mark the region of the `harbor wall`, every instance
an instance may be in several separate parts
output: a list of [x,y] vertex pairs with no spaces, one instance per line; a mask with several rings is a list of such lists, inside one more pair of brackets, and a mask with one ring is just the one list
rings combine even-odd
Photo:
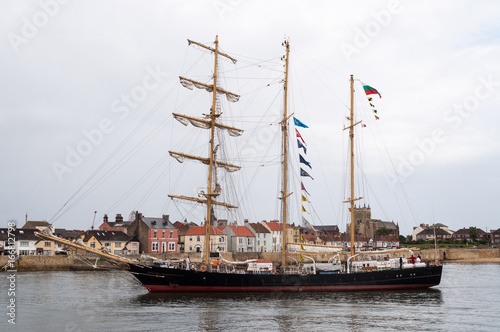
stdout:
[[[91,262],[84,262],[74,256],[20,256],[18,260],[15,263],[15,267],[14,269],[20,272],[27,271],[66,271],[93,270],[94,268],[91,264],[97,263],[98,267],[102,269],[117,269],[121,267],[114,264],[112,264],[106,261],[102,260],[95,261],[95,257]],[[5,266],[8,262],[8,256],[0,256],[0,268]]]

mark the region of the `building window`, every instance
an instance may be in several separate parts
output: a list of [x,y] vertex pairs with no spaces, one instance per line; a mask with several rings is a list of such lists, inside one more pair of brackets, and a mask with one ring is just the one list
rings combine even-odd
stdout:
[[200,239],[200,236],[197,236],[197,240],[199,243]]
[[153,242],[152,243],[152,251],[158,251],[158,247],[159,249],[158,245],[159,245],[157,241]]
[[252,244],[252,240],[253,239],[249,238],[247,240],[247,245],[251,245]]
[[162,252],[165,253],[166,251],[166,242],[162,242]]
[[23,247],[29,247],[29,241],[20,241],[20,246]]
[[191,236],[189,239],[190,242],[194,240],[193,239]]
[[44,242],[44,246],[46,247],[50,247],[51,246],[51,242]]
[[20,250],[19,253],[21,255],[29,255],[29,250]]
[[123,252],[120,250],[114,250],[114,254],[120,254]]
[[173,239],[173,231],[170,231],[170,239]]
[[135,241],[133,244],[132,242],[132,247],[137,247],[138,245]]
[[162,238],[165,238],[165,231],[162,231]]
[[44,250],[43,255],[50,256],[51,255],[51,251],[49,250]]
[[116,242],[115,245],[115,247],[119,248],[120,246],[121,248],[121,242]]
[[175,242],[169,242],[168,245],[168,249],[169,251],[173,251],[177,250],[175,248]]
[[239,244],[241,244],[243,243],[243,239],[241,238],[239,238],[239,242],[238,240]]
[[95,242],[91,242],[90,245],[91,248],[95,248]]
[[157,231],[154,231],[153,235],[154,233],[153,238],[157,238]]
[[224,243],[225,241],[224,242],[224,238],[225,237],[221,236],[219,238],[219,243]]
[[105,243],[105,247],[110,247],[111,245],[111,243],[107,242]]
[[192,249],[192,246],[189,246],[189,250],[191,253]]

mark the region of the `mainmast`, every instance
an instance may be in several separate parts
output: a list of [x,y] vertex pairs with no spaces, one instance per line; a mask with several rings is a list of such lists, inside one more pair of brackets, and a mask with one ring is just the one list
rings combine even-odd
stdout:
[[350,151],[350,198],[343,203],[350,203],[350,215],[351,219],[350,230],[350,252],[352,257],[355,253],[355,231],[354,208],[354,202],[357,200],[362,199],[362,197],[354,198],[354,127],[362,121],[354,122],[354,82],[353,75],[351,75],[350,80],[350,95],[351,99],[350,106],[350,126],[343,129],[349,129]]
[[204,119],[173,113],[174,117],[180,122],[185,125],[191,124],[199,128],[210,129],[209,151],[207,158],[195,156],[179,152],[169,151],[170,155],[182,163],[186,158],[199,161],[209,166],[209,171],[207,191],[201,191],[198,198],[185,196],[169,195],[169,197],[187,200],[205,204],[208,207],[206,211],[204,261],[205,266],[209,264],[211,222],[213,205],[223,206],[229,208],[236,208],[236,206],[214,200],[222,193],[217,181],[215,170],[216,167],[221,167],[231,172],[241,169],[238,166],[216,160],[216,151],[218,147],[215,143],[215,132],[216,128],[226,130],[232,136],[240,136],[243,130],[218,123],[216,121],[222,113],[217,107],[217,94],[224,94],[229,102],[234,102],[238,101],[240,96],[218,87],[218,56],[221,55],[236,63],[236,60],[228,55],[219,51],[218,46],[218,36],[216,36],[215,43],[215,48],[209,47],[194,41],[188,40],[189,45],[193,44],[208,50],[214,53],[214,67],[213,80],[212,84],[207,84],[182,77],[179,77],[180,81],[183,86],[192,90],[195,87],[206,90],[212,93],[212,105],[210,110],[210,114],[206,115]]
[[287,143],[288,145],[287,128],[288,117],[287,110],[287,102],[288,80],[289,52],[289,41],[285,40],[283,44],[286,48],[285,67],[284,95],[284,108],[282,124],[283,139],[282,137],[283,145],[283,177],[282,204],[282,227],[283,225],[282,234],[282,252],[281,265],[283,269],[286,265],[287,225],[287,197],[292,193],[288,194],[287,190]]

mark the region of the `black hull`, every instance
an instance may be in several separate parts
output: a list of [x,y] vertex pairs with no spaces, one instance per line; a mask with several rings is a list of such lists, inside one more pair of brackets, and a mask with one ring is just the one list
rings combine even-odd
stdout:
[[266,292],[275,291],[357,291],[380,290],[404,290],[421,289],[439,285],[441,278],[442,266],[431,266],[418,268],[385,270],[368,272],[345,274],[321,274],[307,275],[271,274],[238,274],[203,272],[192,271],[159,267],[152,267],[133,264],[129,264],[131,273],[151,292]]

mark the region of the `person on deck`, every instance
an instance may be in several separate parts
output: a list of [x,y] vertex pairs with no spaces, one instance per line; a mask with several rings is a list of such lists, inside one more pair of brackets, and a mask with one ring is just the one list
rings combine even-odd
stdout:
[[186,259],[186,270],[189,270],[190,268],[190,262],[189,255]]
[[410,258],[410,260],[411,264],[415,264],[416,258],[412,255]]
[[416,260],[416,263],[420,263],[421,261],[421,257],[419,254]]
[[216,257],[212,264],[213,268],[214,271],[218,271],[219,263],[218,258]]

